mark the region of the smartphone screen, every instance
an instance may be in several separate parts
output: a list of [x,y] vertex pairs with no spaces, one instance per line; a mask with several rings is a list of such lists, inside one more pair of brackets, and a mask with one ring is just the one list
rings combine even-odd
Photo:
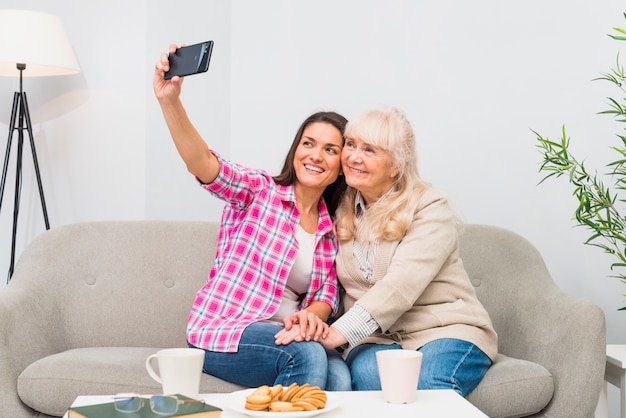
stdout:
[[210,60],[213,47],[213,40],[178,48],[175,53],[169,55],[169,60],[170,70],[164,74],[164,79],[170,79],[174,76],[181,76],[181,77],[204,72],[208,70]]

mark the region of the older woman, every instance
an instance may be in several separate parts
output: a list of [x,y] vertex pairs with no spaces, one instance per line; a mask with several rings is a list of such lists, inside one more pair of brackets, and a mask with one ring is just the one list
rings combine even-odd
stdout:
[[345,290],[343,301],[345,312],[328,330],[321,341],[327,348],[344,346],[354,390],[380,390],[380,384],[375,356],[377,350],[400,349],[419,350],[424,354],[418,387],[422,389],[454,389],[464,397],[477,386],[495,358],[497,351],[497,337],[488,314],[477,298],[459,255],[459,225],[444,195],[420,179],[418,175],[414,133],[404,114],[396,108],[383,108],[370,111],[349,122],[345,131],[345,145],[342,151],[342,168],[349,188],[337,212],[337,233],[340,243],[336,262],[338,277]]

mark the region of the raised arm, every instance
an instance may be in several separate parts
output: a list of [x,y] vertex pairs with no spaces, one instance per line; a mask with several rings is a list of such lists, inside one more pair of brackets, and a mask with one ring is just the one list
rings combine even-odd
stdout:
[[[208,146],[191,122],[180,99],[180,95],[183,78],[176,76],[169,80],[164,80],[164,73],[169,70],[169,61],[167,53],[162,53],[155,66],[153,85],[154,91],[159,103],[165,120],[177,150],[186,165],[188,171],[204,183],[211,183],[219,173],[219,162],[216,156],[211,153]],[[169,53],[174,53],[177,47],[174,43],[169,48]]]

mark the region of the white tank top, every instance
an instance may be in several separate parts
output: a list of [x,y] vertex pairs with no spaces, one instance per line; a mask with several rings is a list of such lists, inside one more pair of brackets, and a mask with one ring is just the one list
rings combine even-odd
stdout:
[[308,289],[311,279],[315,247],[315,234],[307,233],[299,224],[296,231],[296,239],[299,244],[299,248],[298,253],[289,274],[281,303],[275,315],[268,320],[270,321],[282,324],[285,317],[297,311],[301,300]]

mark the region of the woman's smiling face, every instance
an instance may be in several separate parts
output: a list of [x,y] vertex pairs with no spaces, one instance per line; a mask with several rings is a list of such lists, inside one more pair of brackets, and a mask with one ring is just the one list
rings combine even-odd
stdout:
[[341,172],[341,152],[343,144],[343,138],[341,132],[331,124],[324,122],[313,122],[304,129],[303,134],[294,156],[294,166],[298,182],[303,186],[316,189],[324,189],[335,181]]
[[365,142],[358,138],[347,138],[341,154],[341,160],[346,182],[349,186],[356,188],[361,194],[367,204],[373,203],[392,187],[395,177],[399,172],[394,166],[392,156],[388,151],[374,146]]

